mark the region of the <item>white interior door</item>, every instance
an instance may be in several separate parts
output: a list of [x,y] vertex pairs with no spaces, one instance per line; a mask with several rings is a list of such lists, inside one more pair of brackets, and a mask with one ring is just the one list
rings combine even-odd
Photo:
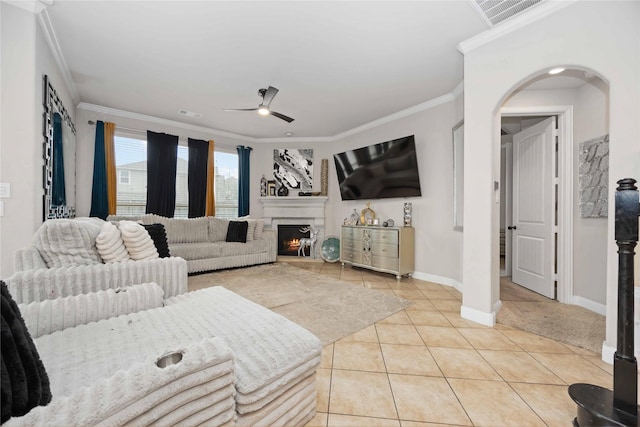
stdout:
[[551,117],[514,135],[513,144],[513,204],[511,232],[512,236],[512,281],[531,290],[550,298],[555,298],[553,267],[555,258],[554,239],[554,225],[555,193],[554,189],[555,165],[555,140],[556,118]]

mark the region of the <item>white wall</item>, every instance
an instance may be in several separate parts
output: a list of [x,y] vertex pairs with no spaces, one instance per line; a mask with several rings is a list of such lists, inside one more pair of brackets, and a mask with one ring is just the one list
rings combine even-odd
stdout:
[[4,2],[0,2],[1,26],[1,117],[2,127],[0,135],[0,181],[11,184],[11,197],[4,200],[4,216],[0,218],[0,278],[13,274],[13,255],[16,250],[29,244],[34,232],[42,222],[43,212],[43,184],[42,167],[44,163],[42,153],[44,138],[42,134],[43,112],[43,75],[47,74],[73,120],[75,113],[74,104],[45,39],[35,14]]
[[[553,67],[559,65],[592,71],[603,77],[610,85],[610,183],[627,176],[640,177],[640,98],[640,51],[637,44],[640,39],[640,2],[631,2],[577,1],[540,20],[498,38],[475,45],[468,43],[462,47],[465,52],[465,136],[465,154],[476,159],[476,164],[465,168],[465,206],[476,206],[478,214],[465,211],[465,242],[463,256],[463,316],[491,321],[499,296],[497,254],[497,242],[494,238],[499,224],[498,206],[495,201],[492,183],[499,175],[499,110],[506,96],[523,83]],[[607,219],[607,346],[615,346],[616,336],[617,256],[613,235],[613,215]],[[610,185],[610,213],[613,208],[615,186]],[[490,248],[489,255],[482,254]]]
[[[273,173],[273,148],[314,148],[314,191],[320,191],[320,159],[329,159],[329,178],[328,201],[326,207],[325,234],[339,235],[342,222],[356,209],[359,213],[369,201],[377,217],[384,220],[392,218],[398,226],[402,224],[403,216],[402,208],[405,201],[413,202],[413,225],[416,231],[415,277],[451,285],[459,283],[461,279],[460,259],[462,248],[462,233],[453,231],[453,185],[452,128],[457,122],[455,114],[456,106],[454,100],[333,142],[311,143],[284,140],[277,143],[261,143],[254,146],[254,158],[260,160],[252,163],[252,176],[257,190],[262,173],[270,180]],[[341,201],[333,154],[401,137],[415,134],[422,194],[419,198],[347,201]],[[262,207],[258,201],[258,191],[251,196],[251,215],[262,215]],[[293,191],[289,197],[299,197]]]

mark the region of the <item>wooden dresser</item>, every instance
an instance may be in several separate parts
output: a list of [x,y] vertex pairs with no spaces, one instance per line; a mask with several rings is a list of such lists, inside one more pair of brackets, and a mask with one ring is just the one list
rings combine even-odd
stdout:
[[349,226],[344,224],[341,229],[340,260],[343,266],[347,263],[360,267],[371,269],[377,271],[395,274],[398,280],[404,275],[411,275],[414,270],[414,227],[408,227]]

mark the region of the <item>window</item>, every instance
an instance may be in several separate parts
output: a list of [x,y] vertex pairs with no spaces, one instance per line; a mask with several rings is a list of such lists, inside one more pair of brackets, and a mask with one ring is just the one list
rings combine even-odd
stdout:
[[[146,138],[116,135],[114,139],[116,167],[118,179],[117,192],[117,207],[116,214],[121,215],[133,215],[144,214],[146,209],[146,191],[147,173],[146,150]],[[215,184],[216,216],[222,218],[236,218],[238,210],[238,154],[219,151],[215,151]],[[177,156],[176,185],[176,207],[174,216],[187,218],[188,214],[188,146],[179,144]]]
[[215,177],[215,191],[216,217],[229,219],[238,217],[238,154],[216,151],[214,159],[215,163],[214,173]]
[[130,170],[120,169],[118,171],[117,169],[118,175],[118,184],[130,184]]
[[[116,195],[117,203],[117,208],[116,213],[119,215],[131,215],[144,214],[146,206],[146,182],[147,172],[146,149],[146,139],[126,137],[116,135],[114,139],[116,167],[119,179]],[[124,174],[128,175],[128,184],[124,183],[121,179]]]

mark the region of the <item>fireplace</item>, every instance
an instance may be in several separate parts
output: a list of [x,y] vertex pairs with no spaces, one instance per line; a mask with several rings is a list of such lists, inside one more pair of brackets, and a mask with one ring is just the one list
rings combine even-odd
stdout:
[[[299,232],[301,228],[309,227],[309,224],[289,225],[279,224],[277,229],[278,241],[278,255],[293,256],[298,256],[298,251],[300,247],[300,238],[309,238],[311,234],[307,231],[306,233]],[[309,256],[310,252],[310,248],[306,247],[304,251],[305,255]]]

